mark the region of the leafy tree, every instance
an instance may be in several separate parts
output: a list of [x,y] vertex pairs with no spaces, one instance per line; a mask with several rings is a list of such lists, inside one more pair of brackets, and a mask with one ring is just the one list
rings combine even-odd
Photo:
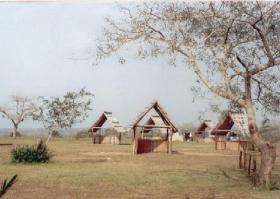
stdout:
[[61,98],[57,97],[53,97],[49,99],[45,99],[44,97],[41,97],[42,101],[42,114],[38,115],[36,119],[43,122],[45,128],[49,130],[49,134],[46,144],[51,137],[53,132],[60,129],[71,128],[74,124],[79,123],[85,120],[88,116],[88,111],[93,110],[90,108],[91,102],[91,97],[94,95],[83,88],[78,92],[68,92]]
[[280,2],[239,2],[174,2],[165,2],[143,3],[133,7],[120,8],[124,18],[118,19],[106,19],[107,24],[102,35],[99,40],[97,58],[102,59],[121,49],[124,45],[131,43],[138,48],[137,55],[142,58],[157,57],[164,54],[169,56],[171,65],[180,61],[191,69],[202,84],[212,93],[241,108],[247,114],[249,130],[252,140],[261,152],[261,161],[258,184],[265,184],[269,186],[271,173],[276,157],[276,147],[265,141],[260,134],[257,128],[255,110],[260,109],[271,114],[280,114],[280,77],[279,73],[280,57]]
[[10,105],[1,106],[0,109],[0,113],[1,113],[3,117],[8,119],[12,122],[13,126],[13,137],[16,138],[16,133],[17,135],[19,125],[26,119],[28,118],[32,118],[34,115],[38,115],[40,112],[40,108],[38,104],[33,99],[26,96],[22,96],[16,95],[11,97],[12,104]]

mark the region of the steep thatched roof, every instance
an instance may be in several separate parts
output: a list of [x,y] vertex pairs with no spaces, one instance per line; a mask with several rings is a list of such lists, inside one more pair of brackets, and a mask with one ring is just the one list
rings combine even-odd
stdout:
[[196,132],[196,134],[202,134],[202,132],[204,132],[207,128],[211,131],[215,128],[215,124],[210,120],[204,120],[198,128]]
[[135,128],[140,122],[147,114],[147,113],[153,109],[155,110],[165,125],[166,126],[170,126],[173,133],[178,131],[178,130],[173,123],[172,123],[167,114],[157,101],[154,101],[150,106],[146,107],[144,111],[140,113],[136,119],[132,124],[132,128]]
[[219,121],[215,127],[212,132],[212,134],[222,135],[226,135],[229,131],[230,132],[234,124],[238,130],[239,131],[235,133],[239,133],[245,136],[248,136],[249,134],[248,121],[247,116],[243,113],[228,112],[223,115],[222,116]]
[[102,127],[105,122],[108,121],[109,126],[118,132],[123,132],[126,130],[122,126],[117,119],[112,116],[112,112],[105,112],[107,111],[103,112],[94,124],[90,127],[89,132],[95,132]]

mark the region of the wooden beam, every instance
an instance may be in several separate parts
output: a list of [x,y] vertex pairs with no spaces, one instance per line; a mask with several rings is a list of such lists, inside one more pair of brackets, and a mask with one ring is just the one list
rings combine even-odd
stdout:
[[109,129],[114,127],[107,127],[109,128],[103,127],[93,127],[90,129],[94,130],[92,129]]
[[135,126],[133,129],[133,155],[137,154],[136,153],[135,150],[136,140],[135,135],[136,131],[135,133]]
[[239,167],[241,170],[242,166],[242,153],[244,152],[240,151],[239,160]]
[[169,132],[168,130],[169,137],[169,141],[168,139],[169,145],[169,152],[168,150],[169,154],[172,154],[172,132]]
[[149,128],[173,128],[171,126],[157,125],[136,125],[135,127]]
[[253,155],[249,154],[249,158],[248,171],[249,176],[250,175],[251,169],[251,164],[252,156]]

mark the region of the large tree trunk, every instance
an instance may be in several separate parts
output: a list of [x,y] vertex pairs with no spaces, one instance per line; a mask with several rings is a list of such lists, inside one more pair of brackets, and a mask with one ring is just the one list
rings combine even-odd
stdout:
[[258,177],[258,182],[257,180],[258,185],[260,185],[265,184],[268,189],[270,188],[271,182],[271,175],[272,171],[276,158],[276,147],[270,144],[266,144],[260,147],[261,154],[261,162],[260,169]]
[[18,125],[16,124],[14,124],[14,128],[12,134],[13,138],[16,139],[16,137],[18,129]]
[[258,131],[257,125],[256,124],[256,120],[255,111],[253,107],[251,95],[251,77],[247,76],[245,83],[246,95],[246,100],[245,109],[247,114],[249,131],[252,139],[255,145],[257,146],[261,153],[261,161],[258,175],[256,181],[258,186],[262,185],[266,185],[267,188],[271,187],[270,186],[271,173],[276,159],[276,148],[272,144],[268,143],[263,139]]
[[255,145],[257,146],[261,153],[261,161],[258,175],[256,181],[258,186],[262,185],[266,185],[267,188],[271,187],[270,186],[271,173],[276,159],[276,150],[275,146],[271,145],[270,143],[266,143],[260,135],[257,129],[254,111],[250,107],[246,107],[247,117],[248,117],[249,129],[252,139]]

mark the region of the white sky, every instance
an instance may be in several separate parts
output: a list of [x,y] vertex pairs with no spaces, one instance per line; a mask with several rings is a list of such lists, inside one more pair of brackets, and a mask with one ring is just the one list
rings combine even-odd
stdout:
[[[1,73],[0,84],[0,104],[8,104],[10,95],[18,94],[35,96],[62,96],[66,91],[77,90],[85,86],[89,90],[95,94],[91,113],[89,118],[78,127],[87,127],[91,125],[102,111],[112,111],[114,116],[125,126],[129,125],[142,110],[154,100],[158,100],[169,114],[176,124],[180,124],[197,120],[200,111],[204,110],[207,105],[202,99],[192,103],[193,94],[189,91],[195,80],[193,73],[184,66],[170,67],[164,58],[156,60],[143,60],[135,59],[127,53],[123,54],[128,57],[128,62],[124,65],[118,64],[118,56],[113,56],[103,61],[97,66],[93,66],[94,60],[95,40],[100,35],[105,16],[118,17],[118,7],[116,3],[107,1],[103,3],[90,1],[74,1],[70,2],[58,1],[59,2],[21,3],[16,2],[10,3],[0,3],[0,69]],[[27,120],[21,127],[37,127],[41,125]],[[0,119],[0,127],[11,127],[10,122],[5,119]]]

